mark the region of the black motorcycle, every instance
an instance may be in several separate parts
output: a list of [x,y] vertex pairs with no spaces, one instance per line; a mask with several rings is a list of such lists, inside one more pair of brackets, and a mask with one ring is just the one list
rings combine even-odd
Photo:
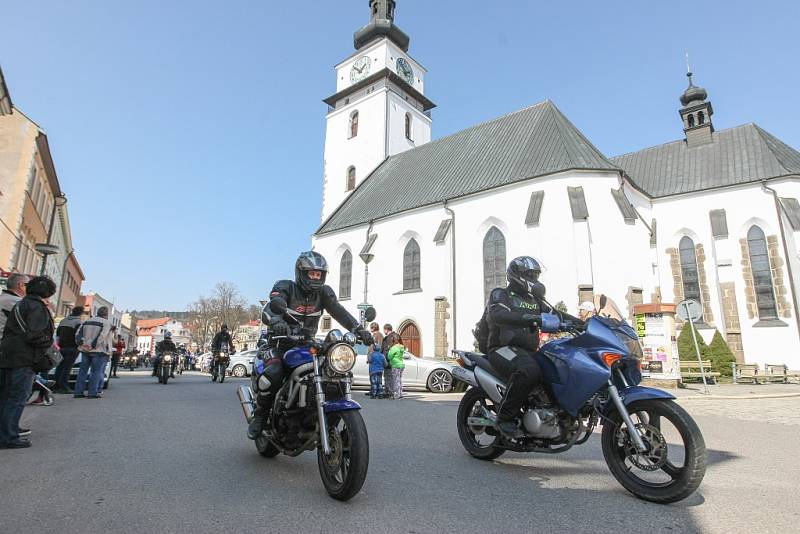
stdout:
[[226,371],[230,361],[229,353],[227,347],[225,349],[218,351],[213,361],[211,370],[212,376],[212,382],[219,380],[220,384],[224,382],[226,375]]
[[[282,359],[289,373],[277,394],[262,433],[254,442],[260,455],[270,458],[282,453],[292,457],[317,448],[318,467],[324,487],[330,496],[341,501],[349,500],[359,492],[365,480],[369,462],[369,446],[366,426],[359,411],[361,407],[351,396],[352,372],[357,357],[353,346],[358,342],[354,334],[331,330],[324,341],[320,342],[308,335],[298,326],[292,327],[290,336],[271,336],[269,344],[279,343],[290,348],[283,353]],[[267,354],[265,358],[257,358],[254,363],[253,386],[240,386],[237,391],[247,422],[252,422],[255,408],[253,392],[259,385],[265,362],[271,356]],[[296,322],[286,311],[286,302],[281,298],[271,300],[270,308],[273,313],[284,316],[288,322]],[[366,313],[366,321],[372,321],[376,311],[371,308]]]
[[160,384],[167,384],[171,374],[173,365],[177,357],[177,355],[171,352],[165,352],[162,356],[158,364],[158,368],[156,372]]

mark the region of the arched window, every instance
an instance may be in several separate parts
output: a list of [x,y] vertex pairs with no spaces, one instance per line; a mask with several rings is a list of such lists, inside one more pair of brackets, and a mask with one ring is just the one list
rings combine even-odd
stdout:
[[691,238],[684,236],[680,241],[679,246],[681,270],[684,294],[684,299],[695,299],[698,303],[702,303],[699,284],[698,267],[696,257],[695,246]]
[[694,116],[690,114],[690,115],[687,116],[687,123],[689,128],[695,127],[694,126],[694,122],[695,124],[694,117]]
[[339,298],[351,298],[352,267],[352,253],[347,249],[342,256],[340,263],[339,290]]
[[355,138],[358,134],[358,130],[359,112],[355,111],[350,115],[349,126],[349,138]]
[[405,116],[405,135],[408,140],[413,140],[412,137],[412,114],[407,112]]
[[497,227],[493,226],[487,233],[483,241],[484,292],[484,300],[488,301],[489,295],[493,289],[506,286],[506,242],[502,233]]
[[697,115],[698,117],[698,125],[700,125],[704,124],[705,120],[705,116],[703,111],[699,111]]
[[747,235],[750,263],[753,279],[759,319],[778,319],[768,250],[765,236],[760,227],[753,225]]
[[420,250],[418,243],[412,238],[407,244],[404,251],[403,260],[403,290],[409,290],[420,289],[421,285],[420,278],[421,265]]
[[354,166],[350,166],[347,171],[346,191],[350,191],[355,188],[356,176],[356,170]]

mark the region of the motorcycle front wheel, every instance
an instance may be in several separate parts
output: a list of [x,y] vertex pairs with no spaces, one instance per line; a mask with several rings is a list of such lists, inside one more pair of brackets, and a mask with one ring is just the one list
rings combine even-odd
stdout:
[[318,448],[318,466],[323,484],[328,494],[336,500],[345,501],[349,500],[359,492],[365,480],[368,469],[369,459],[369,447],[367,429],[361,414],[354,410],[332,413],[327,415],[328,436],[331,451],[330,455],[325,456],[321,444]]
[[220,367],[218,374],[220,383],[223,383],[225,379],[226,373],[226,369],[223,365],[222,367]]
[[642,454],[633,446],[624,423],[619,413],[615,411],[609,415],[610,421],[604,421],[601,439],[603,454],[609,468],[619,483],[638,498],[657,503],[666,504],[679,501],[691,495],[699,486],[705,474],[707,455],[703,437],[695,421],[682,407],[670,400],[641,400],[626,407],[647,448]]

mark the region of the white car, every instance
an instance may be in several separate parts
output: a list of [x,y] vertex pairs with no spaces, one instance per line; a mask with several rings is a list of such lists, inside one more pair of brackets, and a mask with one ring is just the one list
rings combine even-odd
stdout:
[[254,349],[238,352],[230,356],[230,362],[227,371],[229,375],[240,378],[250,376],[253,366],[253,362],[258,351]]
[[[448,393],[454,390],[455,382],[452,374],[453,364],[437,360],[416,357],[407,351],[404,356],[405,367],[402,378],[403,388],[423,388],[434,393]],[[357,358],[353,371],[353,384],[357,386],[370,386],[367,358],[367,347],[363,345],[356,345]]]

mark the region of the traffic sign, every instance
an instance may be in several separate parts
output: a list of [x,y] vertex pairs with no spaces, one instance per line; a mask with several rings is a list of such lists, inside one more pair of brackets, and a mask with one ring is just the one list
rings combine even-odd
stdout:
[[687,299],[680,303],[677,308],[676,313],[681,320],[686,321],[690,320],[695,322],[701,319],[703,310],[701,304],[695,300],[691,299]]

